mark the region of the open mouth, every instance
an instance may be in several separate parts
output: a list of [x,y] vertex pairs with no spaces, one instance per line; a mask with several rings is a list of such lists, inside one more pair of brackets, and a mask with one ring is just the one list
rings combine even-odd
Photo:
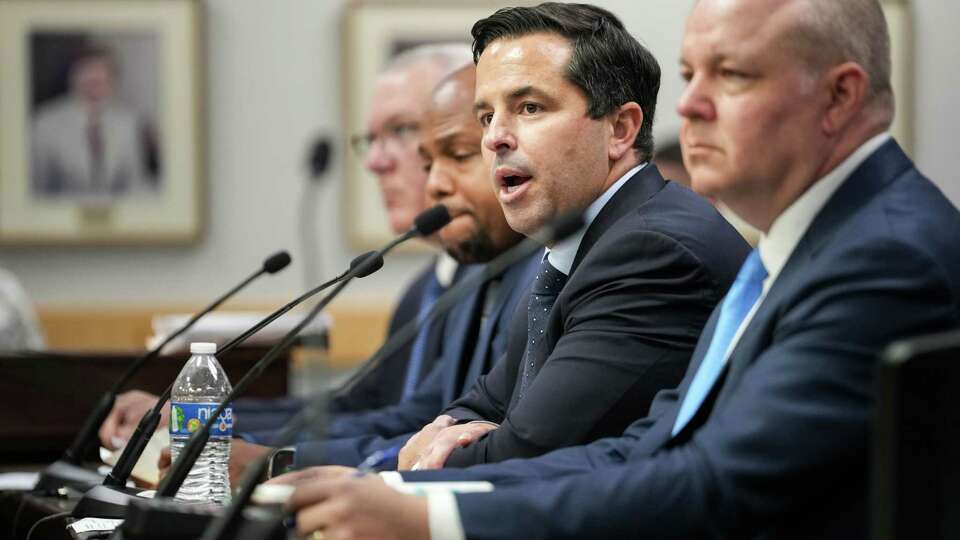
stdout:
[[502,177],[502,186],[507,193],[512,193],[520,189],[520,186],[527,182],[532,177],[521,175],[506,175]]

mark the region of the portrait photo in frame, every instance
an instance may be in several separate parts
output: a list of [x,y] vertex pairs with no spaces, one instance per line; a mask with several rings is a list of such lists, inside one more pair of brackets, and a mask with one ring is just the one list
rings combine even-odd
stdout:
[[197,241],[202,233],[204,188],[203,123],[201,119],[201,42],[202,4],[197,0],[52,0],[46,1],[0,0],[0,243],[22,245],[184,244]]
[[[365,121],[377,75],[392,57],[414,46],[432,43],[471,43],[470,30],[475,22],[490,15],[506,3],[477,1],[450,2],[406,0],[394,1],[349,1],[345,8],[342,30],[343,124],[347,137],[361,135],[366,131]],[[375,177],[363,167],[363,157],[352,150],[348,144],[343,144],[345,184],[343,191],[343,225],[350,247],[359,251],[379,247],[394,237],[389,226]]]

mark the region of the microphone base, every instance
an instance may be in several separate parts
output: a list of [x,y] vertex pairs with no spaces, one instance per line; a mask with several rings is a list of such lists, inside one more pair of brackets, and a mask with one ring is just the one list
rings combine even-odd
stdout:
[[101,485],[97,485],[87,491],[79,501],[72,512],[72,517],[77,519],[93,517],[115,519],[124,519],[132,500],[145,500],[135,494],[145,491],[139,488],[116,487]]
[[53,494],[62,488],[69,487],[81,491],[85,491],[102,483],[105,477],[99,473],[63,460],[59,460],[49,465],[40,475],[35,490]]
[[[112,539],[138,540],[199,539],[213,521],[225,512],[225,507],[211,504],[190,504],[164,498],[162,499],[138,499],[130,503],[125,521],[113,534]],[[244,510],[243,521],[234,540],[286,540],[287,532],[282,522],[283,515],[279,511],[253,507]]]

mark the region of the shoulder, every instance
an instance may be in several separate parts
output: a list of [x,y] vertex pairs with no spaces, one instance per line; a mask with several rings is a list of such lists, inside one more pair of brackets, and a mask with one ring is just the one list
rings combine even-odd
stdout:
[[653,270],[675,268],[697,269],[710,279],[716,287],[725,288],[722,284],[731,282],[750,248],[739,234],[708,201],[679,184],[670,181],[661,190],[613,223],[597,240],[584,257],[581,267],[617,267],[622,274],[644,273]]

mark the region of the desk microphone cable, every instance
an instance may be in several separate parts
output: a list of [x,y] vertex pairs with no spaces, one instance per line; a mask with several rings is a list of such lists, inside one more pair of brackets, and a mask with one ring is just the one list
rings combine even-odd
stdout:
[[45,522],[64,517],[69,516],[72,512],[66,511],[47,516],[42,518],[33,524],[33,525],[29,530],[26,536],[26,540],[30,540],[33,534],[38,527],[40,525]]

